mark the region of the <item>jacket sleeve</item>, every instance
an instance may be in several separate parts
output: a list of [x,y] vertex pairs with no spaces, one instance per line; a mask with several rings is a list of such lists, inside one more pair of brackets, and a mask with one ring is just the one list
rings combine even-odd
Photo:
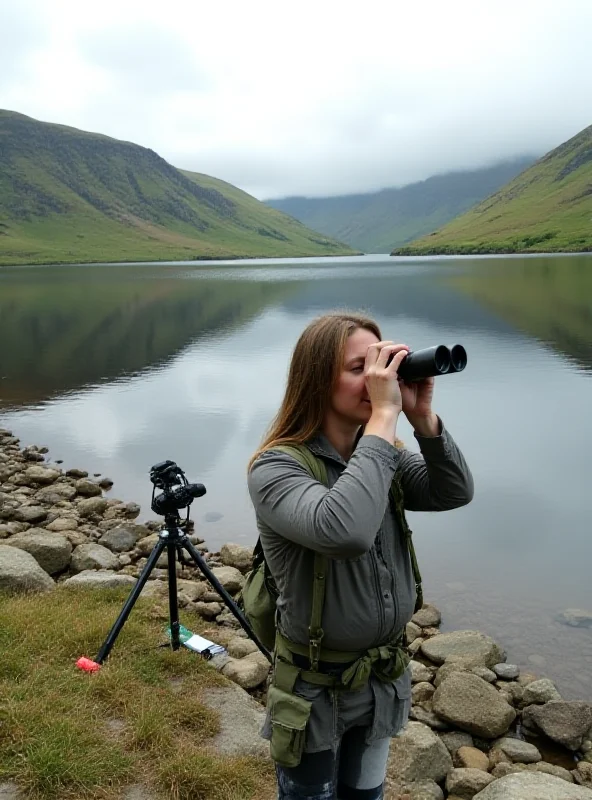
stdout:
[[414,511],[441,511],[453,509],[467,504],[472,500],[474,492],[473,476],[459,448],[441,422],[441,434],[435,437],[422,437],[415,434],[422,454],[413,453],[407,450],[403,450],[399,466],[406,510]]
[[304,467],[286,453],[272,450],[266,451],[255,461],[249,473],[248,488],[257,516],[272,530],[290,541],[335,559],[357,558],[371,549],[385,513],[388,502],[389,488],[402,453],[379,436],[367,435],[362,436],[346,468],[330,489],[311,477]]

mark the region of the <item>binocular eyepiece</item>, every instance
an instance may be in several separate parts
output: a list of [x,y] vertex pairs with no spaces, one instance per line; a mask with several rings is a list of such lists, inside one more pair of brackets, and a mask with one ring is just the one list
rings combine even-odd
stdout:
[[[417,381],[430,377],[454,373],[464,370],[467,364],[467,354],[465,349],[460,343],[451,346],[441,345],[411,352],[404,358],[399,367],[398,374],[404,381],[410,382]],[[387,365],[391,362],[393,356],[390,356]]]

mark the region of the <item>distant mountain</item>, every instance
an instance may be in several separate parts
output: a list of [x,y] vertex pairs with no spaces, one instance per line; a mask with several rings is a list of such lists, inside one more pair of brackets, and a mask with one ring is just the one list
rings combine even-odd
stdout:
[[513,178],[534,162],[534,156],[516,159],[478,170],[462,171],[434,176],[424,181],[397,188],[393,188],[371,193],[319,198],[291,197],[266,201],[268,205],[299,220],[308,227],[338,239],[366,252],[388,253],[396,246],[412,240],[439,227],[470,208]]
[[17,113],[0,110],[0,264],[226,258],[243,257],[332,255],[354,253],[349,247],[311,230],[226,183],[204,175],[182,172],[169,164],[152,150],[97,134],[39,121]]
[[539,252],[592,252],[592,125],[580,133],[551,151],[511,182],[463,215],[442,228],[404,247],[397,248],[392,254],[518,253]]

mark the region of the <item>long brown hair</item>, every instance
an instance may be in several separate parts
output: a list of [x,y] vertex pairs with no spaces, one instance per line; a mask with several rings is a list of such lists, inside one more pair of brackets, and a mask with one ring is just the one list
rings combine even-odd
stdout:
[[362,328],[370,331],[377,336],[378,340],[382,339],[379,327],[375,321],[359,313],[333,312],[314,319],[302,332],[293,351],[284,398],[278,411],[260,446],[249,462],[249,468],[262,452],[280,444],[300,444],[308,440],[320,430],[324,421],[334,387],[341,371],[347,339],[355,330]]

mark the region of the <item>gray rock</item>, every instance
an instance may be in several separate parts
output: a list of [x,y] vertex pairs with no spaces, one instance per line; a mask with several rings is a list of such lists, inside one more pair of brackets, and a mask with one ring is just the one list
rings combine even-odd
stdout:
[[553,700],[561,700],[561,696],[554,684],[550,679],[542,679],[529,683],[524,689],[521,702],[525,705],[536,704],[544,704]]
[[99,539],[99,543],[114,552],[126,552],[132,550],[140,539],[146,537],[147,531],[144,527],[132,524],[126,525],[124,524],[110,529]]
[[[244,689],[252,689],[262,684],[266,679],[269,673],[270,665],[262,655],[262,660],[246,656],[239,659],[229,658],[222,670],[222,674],[239,685]],[[253,652],[252,656],[258,655]]]
[[417,625],[411,621],[406,625],[406,636],[408,644],[412,644],[414,642],[420,637],[422,633],[422,629]]
[[535,772],[523,771],[516,774],[511,774],[494,781],[475,796],[473,800],[592,800],[592,791],[587,789],[570,784],[554,776]]
[[13,512],[13,518],[17,521],[29,523],[33,524],[45,520],[47,516],[47,512],[45,508],[38,506],[30,505],[32,506],[21,506]]
[[473,747],[473,738],[471,734],[464,732],[451,731],[439,734],[441,739],[447,748],[451,755],[453,755],[462,747]]
[[474,674],[481,678],[489,683],[493,683],[497,678],[496,673],[486,667],[478,666],[474,667],[471,667],[469,671]]
[[499,678],[510,681],[518,678],[520,673],[519,666],[505,663],[501,663],[499,664],[493,665],[492,669]]
[[495,742],[494,747],[501,750],[515,763],[533,763],[543,760],[539,751],[534,745],[519,739],[506,737]]
[[242,658],[252,653],[258,652],[258,647],[252,640],[241,637],[235,637],[227,644],[227,650],[230,657],[237,658]]
[[501,662],[506,658],[503,650],[492,638],[477,631],[466,630],[437,635],[425,641],[421,646],[421,650],[424,655],[436,664],[443,664],[450,656],[458,656],[469,659],[472,666],[483,666],[490,667]]
[[543,761],[540,761],[535,763],[524,765],[525,769],[553,775],[573,784],[573,777],[569,770],[560,766],[548,763]]
[[24,800],[24,795],[20,790],[17,785],[11,782],[2,782],[0,785],[0,800]]
[[233,567],[227,566],[217,567],[212,569],[212,573],[220,583],[224,589],[231,594],[238,592],[243,588],[245,582],[245,578],[239,570]]
[[493,776],[479,769],[469,768],[454,768],[448,774],[446,778],[446,788],[449,794],[456,797],[469,799],[473,797],[487,786],[494,780]]
[[461,729],[487,739],[495,738],[507,732],[516,715],[514,708],[503,700],[494,687],[471,673],[454,673],[445,679],[437,689],[432,698],[433,709],[436,714]]
[[68,567],[72,551],[72,546],[68,539],[58,533],[49,532],[39,528],[32,528],[25,532],[17,534],[9,539],[7,543],[12,547],[16,547],[30,553],[46,573],[52,575],[62,572]]
[[450,724],[438,716],[431,710],[420,705],[416,705],[411,707],[410,718],[423,724],[428,726],[435,731],[441,732],[450,730]]
[[442,780],[452,768],[452,760],[449,752],[439,737],[427,726],[418,722],[409,722],[400,735],[392,739],[390,749],[387,771],[396,781],[407,783],[420,780],[431,779],[437,782]]
[[253,549],[236,544],[231,543],[223,545],[220,551],[221,562],[226,566],[233,567],[242,572],[248,571],[252,568],[253,556]]
[[563,624],[576,627],[592,628],[592,611],[582,610],[584,609],[567,609],[558,615],[557,619]]
[[427,666],[420,662],[413,660],[411,660],[409,665],[412,683],[427,682],[431,682],[434,678],[436,672],[435,668]]
[[0,590],[12,593],[31,591],[39,592],[53,589],[55,585],[53,580],[40,566],[31,554],[23,550],[0,543]]
[[46,530],[59,533],[66,531],[76,530],[78,526],[78,520],[72,517],[58,517],[46,526]]
[[76,491],[75,487],[68,483],[60,483],[52,484],[52,486],[37,492],[36,497],[39,502],[46,503],[53,505],[65,500],[72,500],[76,495]]
[[559,700],[561,701],[552,701],[544,705],[529,705],[523,711],[522,718],[524,726],[529,729],[542,732],[554,741],[574,751],[579,749],[592,725],[592,705],[584,702]]
[[237,756],[246,756],[269,757],[269,743],[260,737],[260,731],[265,718],[265,712],[261,705],[237,685],[232,684],[226,687],[208,689],[202,692],[199,701],[219,715],[219,733],[207,744],[217,752],[228,757]]
[[80,478],[84,478],[88,477],[88,472],[86,471],[75,468],[71,468],[66,471],[66,476],[79,479]]
[[413,685],[412,690],[412,702],[414,705],[430,700],[436,688],[430,682],[420,682]]
[[46,485],[52,484],[60,477],[61,473],[60,469],[55,469],[39,466],[31,466],[25,470],[25,475],[27,479],[31,484]]
[[108,549],[99,544],[89,543],[77,546],[72,553],[70,568],[73,573],[82,572],[88,570],[116,570],[119,565],[118,558]]
[[102,514],[107,509],[107,500],[99,496],[95,497],[89,497],[80,501],[77,507],[78,513],[83,517],[88,517]]
[[84,478],[76,481],[75,486],[77,493],[82,496],[87,497],[100,496],[102,492],[98,484],[93,481]]
[[437,627],[441,622],[441,613],[433,604],[424,604],[421,609],[414,614],[411,621],[421,628],[432,627]]
[[434,780],[425,779],[406,784],[402,788],[405,795],[409,797],[409,800],[444,800],[444,793],[438,784]]
[[108,570],[85,570],[64,581],[63,586],[84,586],[88,588],[106,588],[104,589],[117,588],[123,586],[134,586],[137,580],[132,576]]

